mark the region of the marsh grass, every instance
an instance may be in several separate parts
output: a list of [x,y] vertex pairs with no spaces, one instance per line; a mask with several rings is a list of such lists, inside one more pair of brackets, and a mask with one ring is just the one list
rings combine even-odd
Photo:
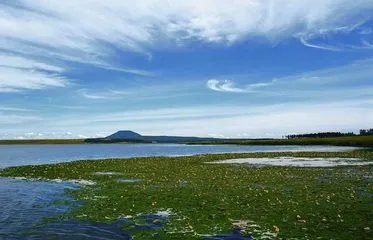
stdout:
[[[76,200],[81,200],[85,203],[74,208],[58,219],[77,219],[82,221],[107,222],[115,222],[119,219],[130,216],[133,223],[141,224],[141,216],[171,209],[174,214],[165,219],[161,219],[163,227],[146,231],[136,231],[131,234],[141,239],[157,235],[162,239],[197,239],[204,235],[224,234],[232,232],[238,222],[244,236],[251,234],[258,239],[266,235],[269,239],[373,239],[373,194],[373,165],[322,168],[286,167],[253,167],[248,165],[228,164],[205,164],[208,162],[226,159],[292,156],[293,157],[326,157],[359,158],[365,160],[373,160],[373,151],[353,151],[349,152],[314,152],[252,153],[201,155],[180,157],[157,157],[79,161],[49,165],[13,167],[0,171],[0,176],[51,179],[82,179],[97,182],[95,186],[85,186],[78,190],[69,189],[65,192]],[[117,172],[121,175],[95,175],[94,172]],[[142,181],[121,183],[119,179],[139,179]],[[123,229],[130,230],[132,225],[123,225]]]

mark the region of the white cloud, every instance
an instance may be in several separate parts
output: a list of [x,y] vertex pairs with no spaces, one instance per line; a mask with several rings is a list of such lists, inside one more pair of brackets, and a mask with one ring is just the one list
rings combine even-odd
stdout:
[[199,93],[195,91],[200,89],[200,83],[196,81],[195,82],[173,83],[169,80],[167,80],[166,83],[159,83],[153,84],[149,82],[142,83],[136,83],[132,86],[128,86],[121,88],[119,87],[114,90],[109,88],[99,91],[91,89],[81,89],[77,91],[81,96],[90,99],[103,100],[118,99],[122,99],[126,97],[128,99],[136,99],[136,101],[146,101],[158,99],[168,99],[180,97],[184,97],[204,93],[202,92]]
[[2,54],[0,50],[0,92],[18,92],[27,89],[41,89],[53,87],[66,87],[70,84],[70,80],[62,76],[61,73],[65,70],[57,65],[47,64],[34,59],[4,54]]
[[325,44],[314,44],[310,43],[308,39],[307,39],[303,36],[302,36],[298,39],[300,39],[301,43],[308,47],[310,47],[324,50],[340,52],[341,51],[343,51],[343,49],[339,47],[333,46],[329,46]]
[[[68,133],[62,132],[54,133],[56,132],[40,132],[36,133],[32,132],[20,133],[4,134],[0,134],[0,139],[16,139],[20,140],[31,139],[83,139],[88,138],[90,137],[84,135],[71,133],[69,131]],[[94,135],[90,136],[93,137],[93,136]]]
[[[339,51],[346,49],[373,49],[369,33],[373,30],[363,24],[372,19],[373,5],[372,0],[361,0],[355,1],[343,0],[237,0],[232,2],[221,0],[190,0],[186,1],[148,0],[131,1],[115,0],[99,1],[93,0],[67,1],[25,0],[3,2],[0,12],[0,92],[17,92],[29,89],[41,89],[53,87],[66,87],[71,81],[63,77],[63,73],[69,70],[63,62],[77,62],[111,70],[146,76],[152,76],[151,72],[139,69],[127,68],[120,65],[115,57],[118,49],[125,52],[136,52],[151,59],[154,48],[163,48],[178,45],[182,46],[192,41],[199,41],[232,44],[247,39],[260,37],[271,42],[275,42],[294,37],[299,38],[304,45],[321,49]],[[362,37],[360,46],[336,43],[331,45],[330,36],[341,34],[348,34],[356,32]],[[250,92],[255,86],[239,88],[232,81],[220,82],[211,81],[209,87],[217,91],[242,92]],[[95,94],[84,94],[89,99],[103,99],[108,97]],[[325,37],[328,41],[322,41]]]
[[[350,64],[342,66],[311,71],[293,75],[275,78],[248,85],[236,86],[235,82],[230,80],[218,80],[214,79],[208,80],[206,86],[212,90],[222,92],[249,93],[259,93],[264,96],[283,96],[309,98],[313,98],[322,96],[327,97],[335,97],[341,99],[345,98],[347,96],[353,97],[364,96],[372,96],[373,98],[371,81],[373,77],[373,68],[371,67],[373,63],[373,58],[356,61]],[[346,96],[346,90],[349,93]]]
[[87,107],[81,106],[65,105],[61,105],[47,104],[49,105],[44,105],[46,106],[56,108],[66,109],[73,110],[82,110],[87,109]]
[[220,80],[212,79],[207,81],[207,87],[212,90],[221,92],[225,92],[246,93],[251,93],[258,89],[270,86],[274,84],[277,80],[274,80],[270,82],[257,83],[251,84],[248,85],[240,88],[241,87],[236,87],[235,83],[233,81],[229,80]]
[[12,107],[4,106],[0,106],[0,111],[7,111],[22,112],[34,112],[34,110],[22,108]]
[[4,67],[13,68],[34,69],[47,71],[54,72],[63,72],[64,70],[63,68],[56,66],[47,64],[30,59],[25,58],[17,56],[5,55],[0,55],[0,66]]
[[97,95],[91,94],[89,94],[84,92],[83,91],[82,96],[89,99],[97,100],[108,99],[108,97],[104,95],[100,95],[96,94]]
[[[116,122],[147,121],[157,121],[168,120],[200,118],[207,117],[223,117],[235,115],[239,115],[248,112],[247,108],[243,107],[223,106],[211,108],[204,106],[200,107],[188,108],[168,108],[160,109],[128,111],[108,113],[98,114],[94,114],[94,116],[86,119],[79,119],[78,116],[73,115],[71,116],[74,120],[69,119],[69,120],[55,123],[62,126],[69,125],[73,122],[75,124],[83,124],[108,123]],[[50,122],[54,122],[53,118]]]
[[48,73],[43,71],[39,71],[32,69],[26,69],[7,67],[0,67],[0,92],[17,92],[22,91],[26,89],[31,89],[35,90],[38,89],[42,89],[54,87],[66,87],[71,83],[68,79],[58,74],[54,73]]
[[85,89],[80,89],[82,90],[78,90],[78,93],[81,93],[84,98],[95,100],[102,100],[117,99],[122,97],[128,94],[127,92],[123,91],[108,90],[103,92],[87,93],[89,92]]
[[55,0],[20,0],[3,3],[0,13],[0,40],[3,50],[45,58],[57,58],[67,61],[72,61],[91,64],[113,70],[119,70],[134,74],[147,75],[152,74],[142,70],[130,69],[118,65],[113,58],[117,49],[143,54],[150,59],[152,50],[173,42],[182,44],[195,40],[231,44],[245,39],[260,37],[275,42],[294,37],[301,39],[305,45],[332,50],[332,46],[310,43],[314,39],[319,39],[336,34],[348,34],[361,27],[358,33],[365,36],[372,29],[360,26],[372,18],[373,2],[369,0],[239,0],[232,1],[218,0],[182,0],[178,1],[158,0],[139,0],[135,2],[127,0],[108,0],[104,1],[90,0],[67,0],[63,1]]

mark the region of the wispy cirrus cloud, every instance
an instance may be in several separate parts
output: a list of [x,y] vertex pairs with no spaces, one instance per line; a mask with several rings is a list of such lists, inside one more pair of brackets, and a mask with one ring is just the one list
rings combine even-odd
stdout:
[[[368,41],[370,28],[363,24],[372,19],[373,2],[369,0],[352,1],[348,0],[254,0],[250,1],[242,0],[231,2],[220,0],[207,0],[202,2],[197,0],[168,1],[164,0],[140,0],[135,2],[126,0],[116,0],[98,1],[88,0],[72,1],[17,0],[3,2],[0,14],[0,37],[2,49],[13,53],[33,55],[34,57],[53,58],[90,64],[109,69],[123,71],[134,74],[150,74],[145,71],[123,67],[114,60],[116,50],[139,53],[151,58],[152,50],[173,42],[182,44],[194,41],[199,41],[232,44],[247,39],[260,37],[270,42],[278,42],[285,39],[298,38],[307,46],[330,50],[342,49],[347,46],[337,43],[333,46],[328,45],[332,36],[340,34],[354,34],[363,40]],[[80,9],[85,9],[83,15]],[[329,40],[323,42],[325,38]]]
[[346,88],[348,85],[348,92],[349,96],[373,96],[370,92],[372,91],[371,80],[373,77],[373,70],[371,67],[373,63],[373,58],[367,58],[369,59],[359,60],[343,66],[316,70],[293,75],[285,76],[269,79],[264,79],[256,83],[243,85],[238,86],[233,80],[222,80],[212,79],[207,81],[206,85],[208,89],[220,92],[243,93],[259,93],[266,96],[270,95],[277,96],[312,97],[326,96],[343,98],[346,94]]
[[234,82],[230,80],[220,80],[212,79],[207,81],[207,87],[212,90],[222,92],[246,93],[250,93],[255,91],[261,88],[267,87],[272,85],[277,81],[275,80],[274,80],[270,82],[266,82],[250,84],[245,86],[239,87],[236,86],[235,82]]
[[4,54],[0,55],[0,66],[2,67],[15,68],[24,69],[28,69],[41,70],[51,72],[57,72],[59,73],[65,71],[62,67],[54,65],[52,65],[37,61],[38,60],[28,59],[23,57],[8,55]]
[[64,109],[73,110],[83,110],[88,108],[84,106],[65,105],[61,105],[49,104],[47,105],[43,105],[49,107]]
[[122,98],[124,96],[129,94],[128,92],[115,90],[111,90],[109,89],[105,91],[97,92],[90,92],[86,89],[81,89],[76,92],[80,93],[84,98],[95,100],[105,100]]
[[63,68],[55,65],[45,63],[32,59],[16,56],[5,54],[0,53],[0,92],[18,92],[23,91],[27,89],[32,89],[34,90],[39,89],[59,87],[66,87],[71,84],[71,80],[61,75],[64,70]]
[[43,71],[30,70],[26,69],[14,68],[0,67],[0,92],[20,92],[26,90],[26,89],[31,90],[59,87],[67,87],[70,83],[69,79],[66,78],[57,74],[43,72]]
[[[373,2],[369,0],[352,1],[346,0],[304,0],[295,2],[291,0],[256,0],[250,1],[240,0],[233,3],[220,0],[207,0],[202,2],[197,0],[179,1],[154,0],[152,1],[142,0],[135,2],[118,0],[96,1],[91,0],[71,1],[18,0],[1,2],[0,21],[0,92],[17,92],[29,89],[40,89],[68,86],[71,81],[63,75],[70,70],[67,63],[75,63],[86,64],[109,70],[144,76],[155,75],[150,71],[122,66],[116,58],[118,49],[124,54],[129,53],[141,54],[150,60],[154,49],[186,45],[194,41],[231,45],[244,40],[258,37],[269,42],[276,42],[295,37],[306,46],[326,50],[339,51],[364,49],[373,49],[372,27],[363,25],[373,19]],[[236,87],[233,82],[210,82],[211,90],[236,92],[249,92],[254,86],[247,88]],[[338,42],[332,37],[342,35],[355,35],[360,40],[350,44]],[[106,97],[87,93],[86,97],[93,99],[102,99]],[[85,8],[84,15],[80,10]]]
[[4,111],[19,112],[34,112],[35,110],[23,108],[14,107],[4,106],[0,106],[0,111]]

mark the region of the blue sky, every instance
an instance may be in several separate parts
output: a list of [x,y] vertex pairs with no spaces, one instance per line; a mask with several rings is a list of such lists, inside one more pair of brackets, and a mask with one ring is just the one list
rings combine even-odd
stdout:
[[232,1],[214,0],[196,1],[140,0],[136,1],[116,0],[99,1],[95,0],[0,0],[0,138],[68,138],[104,136],[121,129],[130,129],[143,134],[156,134],[237,137],[278,137],[286,134],[319,131],[355,131],[373,126],[373,0],[238,0]]

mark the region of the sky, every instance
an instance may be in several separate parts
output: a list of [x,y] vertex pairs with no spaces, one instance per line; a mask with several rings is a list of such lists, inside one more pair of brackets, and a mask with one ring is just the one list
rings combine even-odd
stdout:
[[132,130],[145,135],[168,135],[242,138],[279,137],[287,134],[326,131],[357,131],[362,128],[373,128],[373,0],[183,0],[101,0],[0,0],[0,139],[103,137],[119,130]]

